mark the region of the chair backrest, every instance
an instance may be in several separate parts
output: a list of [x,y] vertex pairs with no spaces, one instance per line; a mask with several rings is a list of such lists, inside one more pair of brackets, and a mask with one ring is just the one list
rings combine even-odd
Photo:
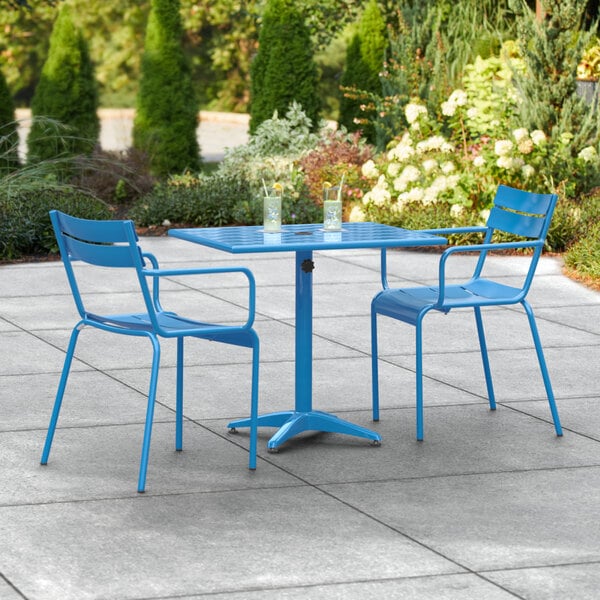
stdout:
[[141,273],[144,266],[144,261],[133,222],[129,220],[120,221],[114,220],[100,221],[77,218],[52,209],[50,216],[62,259],[77,308],[82,318],[87,314],[72,263],[77,260],[99,267],[135,269],[147,309],[152,310],[151,297],[144,277]]
[[[500,185],[495,196],[494,203],[487,221],[487,231],[485,235],[484,244],[492,244],[495,232],[503,232],[524,238],[531,243],[533,251],[529,268],[523,288],[528,289],[542,252],[558,197],[556,194],[539,194],[516,189],[504,185]],[[475,271],[474,278],[481,274],[488,251],[483,251],[480,256]]]

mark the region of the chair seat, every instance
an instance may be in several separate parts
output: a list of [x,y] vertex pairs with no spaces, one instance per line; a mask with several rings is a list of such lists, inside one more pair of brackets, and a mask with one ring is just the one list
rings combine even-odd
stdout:
[[[183,334],[187,331],[201,329],[206,329],[207,334],[199,333],[189,334],[193,337],[225,342],[230,344],[247,347],[252,347],[252,332],[232,326],[228,332],[227,326],[201,322],[183,317],[171,312],[161,312],[156,314],[159,327],[169,336],[175,336]],[[129,313],[105,316],[88,313],[87,318],[102,325],[119,328],[125,331],[155,331],[148,313]],[[221,330],[217,333],[208,331],[217,327]]]
[[408,288],[389,288],[379,293],[373,301],[373,310],[378,313],[415,325],[422,310],[429,307],[446,313],[453,308],[501,304],[519,301],[521,289],[508,286],[483,278],[477,278],[465,284],[445,286],[444,300],[442,305],[438,306],[439,286]]

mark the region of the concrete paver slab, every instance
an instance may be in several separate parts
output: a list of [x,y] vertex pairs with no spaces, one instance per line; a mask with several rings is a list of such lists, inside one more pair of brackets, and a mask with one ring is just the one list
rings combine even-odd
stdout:
[[[46,431],[0,433],[0,448],[3,458],[0,474],[0,506],[8,505],[56,503],[118,497],[136,497],[143,428],[143,423],[132,425],[57,429],[48,463],[45,467],[39,464]],[[255,472],[248,470],[248,451],[239,444],[242,436],[216,435],[203,427],[187,422],[184,428],[184,451],[175,452],[175,424],[159,422],[154,425],[148,470],[146,495],[175,494],[272,487],[299,484],[296,479],[266,463],[261,463]]]
[[[360,583],[336,584],[329,584],[325,586],[306,586],[291,588],[278,588],[274,590],[263,589],[259,590],[219,594],[211,596],[216,600],[304,600],[308,597],[312,600],[363,600],[367,598],[381,598],[387,600],[421,600],[425,598],[434,598],[438,600],[502,600],[515,599],[512,594],[474,575],[441,575],[433,577],[419,577]],[[201,596],[191,596],[185,600],[201,600]]]
[[597,519],[600,492],[596,484],[600,466],[572,469],[495,473],[374,483],[360,483],[324,487],[333,495],[440,553],[474,570],[515,569],[600,561],[599,530]]
[[[0,509],[6,522],[0,542],[0,569],[26,596],[42,600],[80,600],[90,598],[138,598],[179,596],[250,588],[305,585],[462,572],[461,568],[321,492],[306,487],[209,493],[66,503]],[[307,517],[298,520],[299,512]]]
[[577,598],[577,600],[597,600],[600,584],[600,563],[596,562],[588,564],[565,565],[528,569],[523,569],[486,573],[486,577],[514,593],[531,600],[558,600],[566,598]]

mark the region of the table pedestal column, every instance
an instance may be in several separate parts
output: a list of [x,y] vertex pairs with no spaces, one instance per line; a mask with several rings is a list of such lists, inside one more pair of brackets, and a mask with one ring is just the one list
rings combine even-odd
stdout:
[[[269,450],[274,451],[288,439],[304,431],[318,431],[347,434],[372,440],[378,446],[382,438],[378,433],[339,418],[329,413],[312,410],[312,309],[313,305],[312,274],[314,266],[312,250],[296,252],[295,370],[295,409],[291,411],[282,411],[258,416],[258,426],[279,427],[267,444]],[[248,427],[250,423],[248,418],[231,422],[228,427],[233,430],[240,427]]]

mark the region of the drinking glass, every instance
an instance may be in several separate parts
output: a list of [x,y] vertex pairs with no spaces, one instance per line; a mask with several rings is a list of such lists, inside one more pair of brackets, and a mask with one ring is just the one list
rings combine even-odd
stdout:
[[264,197],[263,205],[264,209],[263,213],[264,219],[264,232],[281,232],[281,195],[270,195]]

